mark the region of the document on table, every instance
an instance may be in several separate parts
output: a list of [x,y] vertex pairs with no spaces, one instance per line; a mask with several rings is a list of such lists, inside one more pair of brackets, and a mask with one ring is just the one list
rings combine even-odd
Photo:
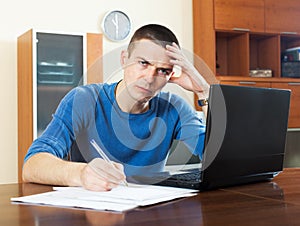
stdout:
[[12,202],[20,202],[41,205],[49,205],[74,208],[74,207],[81,208],[86,208],[100,210],[105,210],[121,212],[141,206],[146,206],[179,198],[192,196],[197,194],[198,190],[152,185],[145,185],[129,184],[128,187],[120,185],[110,191],[102,192],[97,192],[86,190],[80,187],[54,187],[52,191],[34,195],[10,198]]

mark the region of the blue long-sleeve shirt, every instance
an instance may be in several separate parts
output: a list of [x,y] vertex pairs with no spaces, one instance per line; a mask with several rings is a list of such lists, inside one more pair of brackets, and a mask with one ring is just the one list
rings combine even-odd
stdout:
[[162,170],[165,164],[171,146],[174,139],[183,141],[192,153],[202,157],[205,132],[205,126],[194,109],[179,96],[166,92],[161,92],[150,101],[150,109],[144,113],[136,114],[127,113],[122,111],[117,104],[114,91],[116,87],[117,83],[111,84],[95,84],[77,87],[70,91],[62,100],[53,116],[53,118],[41,136],[34,141],[29,149],[24,161],[25,161],[33,155],[40,152],[48,152],[60,158],[64,158],[68,157],[73,161],[88,162],[96,157],[100,157],[90,144],[90,140],[94,139],[108,156],[112,160],[123,164],[126,175],[129,175],[146,172],[157,172]]

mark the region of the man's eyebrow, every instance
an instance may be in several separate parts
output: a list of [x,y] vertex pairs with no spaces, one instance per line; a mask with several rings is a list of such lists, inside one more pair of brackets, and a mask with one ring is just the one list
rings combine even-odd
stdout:
[[154,65],[151,63],[149,63],[151,62],[142,57],[137,57],[138,60],[141,60],[151,65]]
[[[155,63],[151,63],[150,61],[145,59],[146,58],[141,57],[137,57],[138,60],[141,60],[148,64],[153,65],[155,65]],[[169,70],[173,70],[173,67],[156,67],[159,69]]]

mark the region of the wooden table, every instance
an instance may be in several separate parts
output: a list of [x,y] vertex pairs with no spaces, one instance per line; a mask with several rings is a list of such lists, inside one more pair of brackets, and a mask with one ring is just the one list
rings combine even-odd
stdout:
[[142,226],[153,225],[157,226],[180,225],[194,226],[192,225],[256,225],[254,226],[263,225],[300,225],[300,168],[290,168],[285,170],[271,182],[265,182],[227,188],[204,192],[199,193],[197,196],[186,198],[142,208],[139,208],[123,213],[104,212],[84,209],[73,209],[44,206],[40,206],[20,204],[15,204],[10,202],[10,197],[20,196],[50,191],[53,187],[34,184],[8,184],[0,185],[0,226],[26,226],[30,225],[39,226],[43,226],[47,225],[52,226],[82,225],[86,226],[91,225],[137,225]]

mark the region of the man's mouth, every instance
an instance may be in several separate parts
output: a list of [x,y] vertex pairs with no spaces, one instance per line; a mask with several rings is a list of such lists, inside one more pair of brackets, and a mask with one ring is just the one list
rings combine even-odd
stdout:
[[138,89],[144,93],[148,94],[152,94],[152,91],[151,90],[141,86],[136,86]]

